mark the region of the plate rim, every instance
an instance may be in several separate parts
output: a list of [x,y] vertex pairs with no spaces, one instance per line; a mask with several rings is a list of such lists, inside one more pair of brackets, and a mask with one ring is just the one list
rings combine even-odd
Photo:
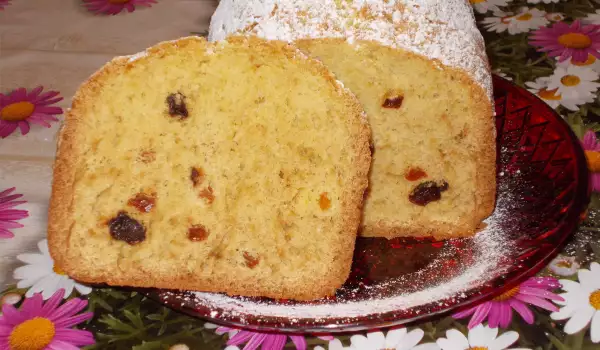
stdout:
[[[185,306],[176,307],[175,303],[166,302],[159,294],[168,290],[150,289],[139,290],[146,296],[162,305],[191,316],[204,319],[212,323],[228,327],[264,332],[275,332],[289,334],[301,334],[305,333],[322,334],[342,333],[397,326],[423,321],[469,308],[478,303],[490,299],[520,284],[526,279],[538,273],[555,257],[565,245],[567,241],[576,231],[580,223],[580,216],[588,207],[591,196],[591,187],[589,183],[589,172],[586,159],[580,141],[566,121],[552,108],[536,95],[515,83],[492,73],[492,81],[498,80],[533,98],[548,110],[562,130],[567,139],[574,147],[576,179],[578,184],[574,191],[575,197],[572,208],[563,220],[565,225],[563,229],[565,233],[559,237],[559,241],[550,248],[550,252],[531,265],[517,270],[518,274],[505,282],[502,288],[497,288],[470,297],[465,300],[431,312],[407,318],[398,318],[397,314],[399,310],[395,310],[377,314],[376,318],[365,315],[356,321],[340,323],[335,323],[336,317],[326,318],[332,323],[307,325],[301,320],[310,320],[306,318],[295,318],[296,322],[288,322],[285,327],[278,326],[280,318],[285,321],[284,317],[267,316],[259,321],[238,322],[245,317],[236,316],[232,319],[223,319],[210,314],[215,311],[204,306],[195,310]],[[491,282],[503,279],[501,275],[487,282]],[[482,290],[483,285],[469,290],[474,291]],[[357,318],[343,317],[344,320]]]

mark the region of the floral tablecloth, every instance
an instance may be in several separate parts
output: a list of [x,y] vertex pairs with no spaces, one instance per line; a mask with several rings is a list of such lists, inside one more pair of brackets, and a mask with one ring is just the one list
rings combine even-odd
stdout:
[[[0,0],[0,279],[2,312],[0,316],[0,349],[30,350],[87,348],[92,349],[283,349],[389,349],[498,350],[510,348],[545,349],[600,349],[600,204],[600,198],[595,192],[586,219],[560,255],[538,275],[502,295],[463,312],[432,321],[401,328],[330,336],[269,334],[221,327],[175,312],[137,293],[115,288],[94,288],[76,283],[55,267],[48,253],[45,228],[56,134],[63,115],[79,83],[114,56],[135,53],[159,41],[190,35],[205,35],[216,1],[204,0]],[[600,0],[471,0],[486,43],[492,66],[496,73],[527,88],[552,106],[572,127],[585,149],[595,191],[600,191],[600,145],[595,136],[600,129],[600,99],[598,94],[600,67]]]

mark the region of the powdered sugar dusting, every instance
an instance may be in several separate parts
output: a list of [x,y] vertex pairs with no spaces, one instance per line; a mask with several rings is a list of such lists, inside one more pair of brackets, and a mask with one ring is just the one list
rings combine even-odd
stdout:
[[143,57],[145,57],[149,54],[148,53],[145,49],[144,51],[139,52],[135,54],[128,56],[128,62],[133,62]]
[[[398,295],[386,298],[378,297],[380,289],[385,288],[398,282],[393,279],[364,288],[369,289],[370,298],[366,300],[356,301],[349,300],[322,304],[300,304],[290,305],[261,301],[249,298],[232,297],[222,294],[197,292],[193,294],[196,304],[200,304],[211,309],[221,309],[220,314],[215,316],[220,317],[251,315],[255,317],[284,317],[290,320],[306,318],[314,319],[345,318],[363,317],[372,314],[377,314],[412,308],[451,298],[461,299],[467,297],[463,292],[480,286],[504,273],[500,261],[506,258],[511,248],[504,237],[504,232],[501,224],[510,219],[511,205],[511,198],[506,196],[499,199],[495,213],[486,221],[487,227],[473,238],[474,261],[451,279],[411,293],[403,293],[399,291]],[[443,260],[443,256],[430,264],[437,265]]]
[[486,57],[483,39],[476,26],[471,6],[463,0],[262,0],[221,0],[211,20],[209,35],[209,40],[222,40],[229,34],[244,33],[251,33],[268,39],[290,41],[308,38],[344,38],[350,43],[356,43],[361,40],[378,42],[386,46],[402,48],[441,62],[447,66],[465,70],[488,94],[491,100],[492,93],[490,72]]

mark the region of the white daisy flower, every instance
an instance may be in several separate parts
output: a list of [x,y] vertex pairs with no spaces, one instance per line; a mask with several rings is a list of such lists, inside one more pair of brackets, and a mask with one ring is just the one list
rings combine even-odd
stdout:
[[547,13],[544,17],[550,21],[560,21],[564,19],[565,18],[564,14],[557,12],[553,12],[555,13]]
[[549,90],[557,89],[557,93],[566,98],[576,97],[574,98],[591,96],[593,101],[596,90],[600,87],[600,83],[593,82],[599,79],[599,75],[590,68],[571,65],[567,67],[557,67],[550,79],[548,86]]
[[405,327],[388,331],[386,336],[381,332],[369,332],[366,337],[362,335],[355,335],[351,337],[352,348],[355,349],[366,350],[371,349],[376,350],[385,349],[408,350],[440,350],[436,343],[431,343],[416,345],[423,339],[424,331],[420,329],[413,329],[409,333]]
[[576,261],[576,257],[565,256],[560,254],[552,260],[548,266],[548,269],[554,273],[561,276],[570,276],[576,273],[580,266]]
[[558,67],[567,68],[572,65],[581,67],[585,67],[589,68],[598,73],[600,73],[600,59],[598,59],[594,56],[590,54],[589,53],[587,60],[583,62],[572,62],[572,58],[564,61],[562,62],[558,62],[558,56],[556,66]]
[[481,13],[485,13],[489,11],[497,11],[499,10],[498,6],[507,6],[509,2],[513,1],[511,0],[470,0],[470,2],[473,7],[477,12]]
[[600,311],[600,280],[600,263],[592,262],[590,266],[590,270],[581,268],[578,272],[579,283],[569,280],[561,279],[562,289],[567,292],[559,295],[565,299],[561,302],[555,301],[556,304],[563,306],[559,311],[554,312],[550,315],[553,320],[564,320],[569,319],[564,327],[564,332],[568,334],[573,334],[578,332],[585,328],[591,322],[591,338],[592,342],[596,343],[600,342]]
[[7,293],[0,298],[0,306],[1,306],[5,304],[14,305],[21,301],[22,297],[20,294],[16,293]]
[[65,299],[70,296],[74,288],[82,295],[88,295],[92,290],[92,288],[76,282],[70,278],[54,264],[54,262],[49,253],[46,238],[38,243],[38,248],[42,254],[23,254],[17,255],[17,259],[27,264],[14,270],[13,277],[18,280],[17,288],[29,288],[25,295],[27,297],[31,297],[36,293],[41,293],[44,300],[49,299],[54,293],[60,289],[65,289],[64,297]]
[[190,348],[185,344],[176,344],[172,346],[167,350],[190,350]]
[[[446,338],[438,338],[437,343],[442,350],[462,350],[475,349],[498,350],[504,350],[517,341],[519,337],[518,333],[513,331],[505,332],[498,337],[498,328],[490,328],[481,324],[468,331],[468,336],[455,329],[453,329],[446,331]],[[527,349],[509,348],[512,350],[529,350]]]
[[495,70],[497,71],[493,71],[493,73],[507,80],[512,81],[513,79],[513,78],[505,73],[500,71],[501,70]]
[[600,9],[597,9],[595,13],[591,13],[586,16],[586,17],[582,19],[582,22],[586,24],[595,24],[600,25]]
[[559,88],[553,89],[549,89],[548,87],[551,80],[550,77],[541,77],[532,82],[526,82],[525,84],[528,88],[528,90],[536,95],[550,106],[555,109],[560,105],[561,105],[570,110],[575,111],[579,110],[579,105],[580,105],[594,101],[594,97],[587,96],[567,97],[563,96],[557,92]]
[[494,12],[494,17],[486,17],[482,22],[488,30],[500,33],[506,31],[510,34],[516,34],[530,31],[532,29],[536,29],[549,23],[548,19],[545,18],[546,12],[533,8],[522,7],[519,12],[515,14],[499,11]]
[[528,3],[537,4],[541,2],[548,4],[551,3],[557,3],[561,0],[527,0]]
[[[339,339],[336,339],[329,341],[327,350],[341,350],[354,349],[350,346],[351,347],[344,347],[340,340]],[[317,346],[313,349],[316,350],[325,350],[325,348],[321,346]]]

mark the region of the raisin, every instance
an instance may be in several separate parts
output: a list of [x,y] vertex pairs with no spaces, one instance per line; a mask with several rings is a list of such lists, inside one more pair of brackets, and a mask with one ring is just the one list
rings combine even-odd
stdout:
[[194,166],[191,170],[190,178],[192,182],[194,187],[195,187],[202,183],[204,179],[204,172],[202,168],[194,168]]
[[448,190],[449,186],[449,185],[446,181],[442,180],[441,183],[441,185],[439,187],[441,192]]
[[180,119],[184,119],[188,117],[188,110],[185,101],[185,97],[182,93],[178,92],[177,93],[168,95],[166,100],[168,105],[169,111],[170,116],[175,117],[179,117]]
[[194,225],[188,229],[188,239],[195,242],[199,241],[203,241],[207,239],[209,234],[209,233],[206,228],[202,225]]
[[130,245],[134,245],[139,243],[145,240],[146,236],[146,230],[144,226],[137,221],[126,214],[124,211],[120,211],[117,216],[109,221],[109,226],[110,234],[114,239],[124,241]]
[[319,199],[319,205],[320,207],[323,211],[329,209],[331,205],[331,201],[328,197],[328,195],[326,192],[322,192]]
[[382,103],[382,107],[384,108],[399,109],[402,105],[404,97],[402,94],[394,91],[389,91],[384,97],[384,102]]
[[448,190],[448,184],[445,180],[439,185],[433,181],[427,181],[420,184],[413,189],[409,195],[409,201],[414,204],[421,206],[425,206],[431,202],[436,201],[441,199],[441,192]]
[[206,203],[210,204],[214,201],[215,197],[213,193],[213,191],[212,187],[208,186],[207,188],[202,190],[199,194],[199,197],[203,198],[208,202]]
[[246,262],[246,266],[250,268],[254,268],[259,262],[259,258],[254,257],[247,252],[245,252],[244,251],[243,256]]
[[145,163],[149,163],[154,161],[156,159],[156,155],[154,151],[150,151],[146,150],[146,151],[141,152],[138,158],[141,162]]
[[155,205],[156,201],[154,192],[151,196],[143,193],[138,193],[132,198],[128,200],[128,205],[136,208],[138,211],[147,213],[151,211]]
[[405,179],[409,181],[416,181],[425,177],[427,177],[427,173],[420,168],[419,167],[413,168],[411,166],[405,175]]

